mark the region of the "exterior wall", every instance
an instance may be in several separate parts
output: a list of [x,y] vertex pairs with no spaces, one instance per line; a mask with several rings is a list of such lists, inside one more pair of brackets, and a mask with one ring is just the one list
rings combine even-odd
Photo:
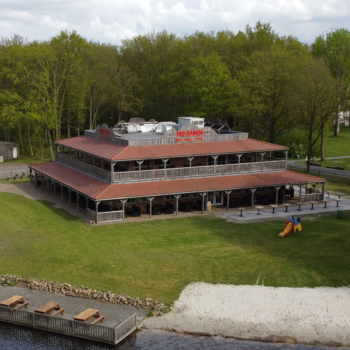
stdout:
[[19,155],[19,146],[17,143],[11,142],[0,142],[0,155],[2,155],[4,159],[5,160],[9,160],[14,159],[13,154],[13,149],[16,148],[17,148],[17,159]]

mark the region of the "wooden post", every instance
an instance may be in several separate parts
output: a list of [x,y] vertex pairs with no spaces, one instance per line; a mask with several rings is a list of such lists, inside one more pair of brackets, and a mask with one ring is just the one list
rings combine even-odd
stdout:
[[218,155],[212,155],[212,157],[214,160],[214,174],[216,174],[216,170],[217,162]]
[[139,181],[141,178],[141,166],[144,161],[142,160],[138,160],[137,162],[139,166]]
[[322,198],[324,201],[325,197],[325,182],[323,182],[322,187]]
[[276,203],[275,203],[277,206],[278,202],[278,192],[280,188],[281,187],[275,187],[276,193]]
[[179,198],[182,196],[180,195],[175,195],[176,201],[176,216],[178,216],[178,210]]
[[253,208],[254,204],[254,194],[256,190],[256,188],[252,188],[250,189],[252,193],[251,202],[251,208]]
[[79,194],[80,193],[76,192],[77,198],[77,210],[79,214]]
[[54,195],[54,199],[56,199],[56,185],[54,181],[53,182]]
[[227,194],[227,211],[229,211],[229,197],[232,191],[233,190],[228,190],[224,192]]
[[69,203],[69,209],[71,206],[71,191],[72,190],[68,189]]
[[240,164],[240,160],[243,154],[236,154],[236,155],[238,158],[238,164]]
[[125,217],[125,204],[127,201],[127,199],[122,199],[120,200],[122,204],[123,216],[123,220]]
[[302,192],[302,183],[299,183],[299,202],[301,202]]
[[150,203],[150,218],[152,218],[152,202],[154,199],[154,197],[148,197],[148,199]]
[[188,161],[189,159],[190,176],[192,176],[192,161],[194,158],[192,155],[191,157],[187,157]]
[[261,158],[261,171],[263,171],[263,158],[265,154],[265,152],[260,152]]
[[204,201],[205,197],[207,194],[208,193],[202,192],[198,193],[202,196],[202,214],[204,214]]
[[47,176],[47,194],[49,194],[49,180],[50,180]]
[[114,181],[114,168],[115,162],[111,162],[111,175],[110,180],[112,184]]
[[61,190],[61,203],[63,203],[63,186],[64,185],[60,184]]
[[168,162],[169,158],[165,158],[163,159],[162,160],[162,161],[164,165],[164,178],[168,177],[167,176],[166,171],[166,163]]
[[95,201],[96,215],[96,221],[95,219],[97,225],[98,222],[98,206],[100,203],[100,201]]

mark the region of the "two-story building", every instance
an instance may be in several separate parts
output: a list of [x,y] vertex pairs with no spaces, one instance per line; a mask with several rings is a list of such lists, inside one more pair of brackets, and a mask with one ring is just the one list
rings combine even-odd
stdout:
[[205,211],[208,202],[214,206],[224,205],[230,208],[260,204],[269,204],[282,203],[286,195],[293,195],[292,186],[315,183],[323,183],[323,190],[318,199],[323,199],[325,179],[286,170],[288,151],[287,147],[248,138],[247,133],[228,130],[223,127],[212,128],[215,124],[205,125],[204,118],[180,117],[178,123],[136,120],[130,123],[123,123],[114,128],[103,125],[95,130],[84,131],[86,135],[55,141],[56,161],[42,164],[30,165],[31,183],[51,193],[62,200],[66,199],[71,203],[76,203],[77,207],[86,210],[88,219],[97,222],[123,220],[125,216],[169,214],[177,215],[178,211]]

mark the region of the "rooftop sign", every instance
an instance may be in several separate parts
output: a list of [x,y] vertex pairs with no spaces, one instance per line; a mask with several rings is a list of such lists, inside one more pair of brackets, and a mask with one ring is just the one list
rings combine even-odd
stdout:
[[188,142],[199,141],[203,141],[204,130],[202,129],[199,129],[195,130],[188,130],[176,131],[176,141],[177,143]]

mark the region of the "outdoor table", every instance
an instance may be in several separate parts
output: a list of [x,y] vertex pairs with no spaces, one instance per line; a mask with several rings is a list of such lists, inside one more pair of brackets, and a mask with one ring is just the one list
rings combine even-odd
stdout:
[[255,215],[263,215],[260,213],[260,209],[261,210],[265,208],[262,206],[255,206],[255,207],[258,211],[259,212]]
[[327,207],[327,203],[330,201],[327,199],[323,199],[322,201],[324,204],[324,208],[326,208]]
[[78,315],[74,317],[74,320],[85,322],[87,322],[91,319],[94,318],[98,318],[100,317],[99,312],[100,311],[96,309],[92,309],[90,308],[82,312]]
[[24,301],[24,300],[23,296],[22,296],[15,295],[7,299],[0,302],[0,305],[3,306],[11,308],[16,306],[18,304],[23,304],[18,306],[20,307],[24,306],[28,305],[28,301],[26,304]]
[[273,211],[270,213],[275,213],[275,208],[278,208],[279,206],[275,204],[273,204],[269,206],[273,208]]
[[298,206],[298,210],[296,211],[303,211],[301,209],[301,205],[304,205],[306,203],[302,202],[298,202],[296,203]]
[[61,309],[59,304],[58,302],[54,302],[50,301],[45,304],[34,310],[35,313],[38,313],[47,315],[51,313],[52,311],[57,310],[59,310],[53,314],[52,315],[52,316],[56,316],[59,313],[63,313],[64,309]]
[[311,203],[311,208],[309,209],[314,210],[314,206],[313,208],[314,204],[317,204],[319,202],[315,201],[309,201],[310,205]]
[[240,215],[238,216],[243,217],[243,213],[242,215],[243,210],[245,210],[245,208],[243,207],[238,207],[237,209],[241,211]]
[[[339,207],[339,202],[343,201],[342,200],[341,198],[337,199],[334,199],[338,202],[337,203],[336,207]],[[339,196],[340,198],[340,195]]]
[[288,207],[292,205],[288,203],[284,203],[286,204],[282,204],[284,205],[286,209],[285,208],[285,212],[288,212]]

